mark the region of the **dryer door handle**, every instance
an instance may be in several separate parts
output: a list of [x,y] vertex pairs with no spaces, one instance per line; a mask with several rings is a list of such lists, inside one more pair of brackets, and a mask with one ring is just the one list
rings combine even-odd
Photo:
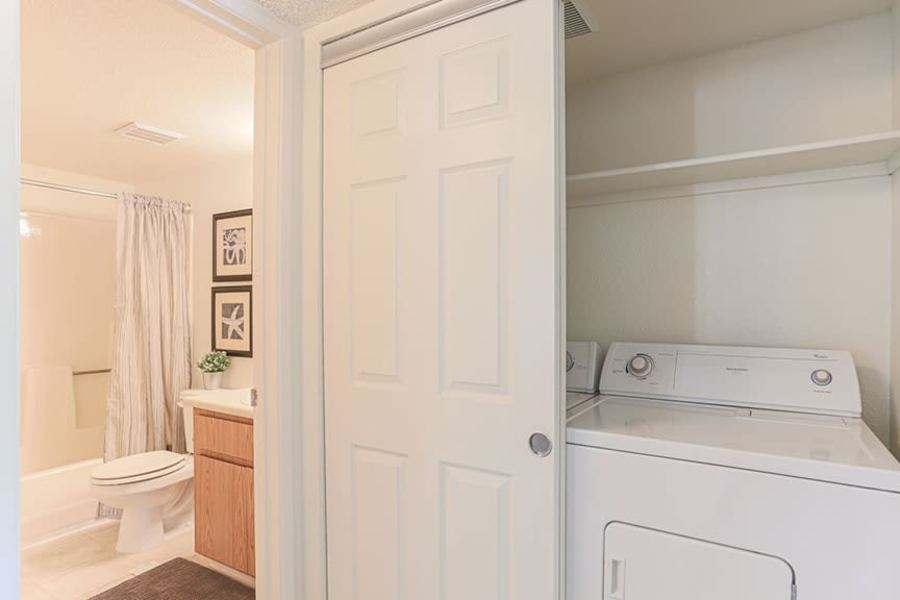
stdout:
[[610,600],[624,600],[625,582],[625,560],[618,558],[609,558],[607,565],[606,575],[607,581],[607,593],[606,597]]

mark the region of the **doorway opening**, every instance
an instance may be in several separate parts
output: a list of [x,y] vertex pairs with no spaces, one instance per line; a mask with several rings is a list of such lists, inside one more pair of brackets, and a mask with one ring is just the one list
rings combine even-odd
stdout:
[[[36,0],[21,3],[22,164],[20,197],[21,321],[21,598],[88,598],[126,581],[134,585],[172,559],[183,557],[252,587],[254,574],[253,471],[254,458],[251,395],[257,369],[253,346],[253,207],[257,196],[254,124],[258,57],[253,46],[222,32],[225,19],[197,18],[198,3],[94,2],[71,5]],[[215,451],[192,435],[203,426],[232,428],[251,443],[244,450],[209,458]],[[222,351],[228,364],[218,392],[204,390],[200,359],[212,350]],[[142,510],[136,546],[124,538],[130,515]],[[165,492],[161,518],[147,525],[146,508]],[[165,534],[154,542],[159,520]]]

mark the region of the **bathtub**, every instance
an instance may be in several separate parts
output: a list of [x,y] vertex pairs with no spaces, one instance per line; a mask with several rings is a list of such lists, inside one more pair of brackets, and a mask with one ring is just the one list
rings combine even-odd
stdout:
[[90,495],[90,473],[92,469],[103,462],[101,457],[33,473],[22,477],[21,482],[21,528],[20,537],[22,546],[26,546],[54,534],[88,525],[97,520],[99,502]]

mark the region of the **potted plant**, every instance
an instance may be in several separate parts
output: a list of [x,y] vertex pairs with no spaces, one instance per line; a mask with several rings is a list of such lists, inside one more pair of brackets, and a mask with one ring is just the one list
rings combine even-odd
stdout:
[[220,389],[221,383],[222,373],[228,369],[230,365],[230,359],[224,351],[211,351],[202,357],[197,366],[202,371],[204,388],[208,390]]

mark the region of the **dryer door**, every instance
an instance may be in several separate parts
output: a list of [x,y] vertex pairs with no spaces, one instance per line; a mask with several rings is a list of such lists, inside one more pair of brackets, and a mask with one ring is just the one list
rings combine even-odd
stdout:
[[610,523],[605,532],[604,600],[723,600],[791,600],[794,586],[793,570],[786,561],[772,556],[621,523]]

